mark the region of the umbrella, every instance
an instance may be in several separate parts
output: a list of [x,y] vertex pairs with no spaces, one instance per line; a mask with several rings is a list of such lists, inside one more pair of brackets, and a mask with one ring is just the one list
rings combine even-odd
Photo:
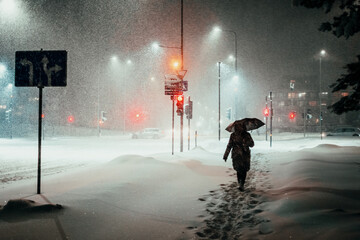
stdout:
[[234,126],[239,124],[247,129],[245,130],[247,131],[254,130],[261,127],[261,126],[265,125],[262,121],[256,118],[243,118],[245,119],[237,120],[227,126],[225,130],[229,131],[230,132],[234,132]]

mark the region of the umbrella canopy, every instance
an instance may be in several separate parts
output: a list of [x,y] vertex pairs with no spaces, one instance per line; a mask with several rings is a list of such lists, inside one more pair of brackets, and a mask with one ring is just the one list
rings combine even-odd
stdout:
[[235,130],[235,125],[240,125],[248,131],[257,129],[266,124],[262,122],[262,121],[256,118],[243,118],[245,119],[237,120],[227,126],[225,130],[229,131],[230,132],[234,132]]

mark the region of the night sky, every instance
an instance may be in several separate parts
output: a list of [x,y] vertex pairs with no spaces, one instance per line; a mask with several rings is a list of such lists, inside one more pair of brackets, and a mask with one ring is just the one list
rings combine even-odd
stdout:
[[[17,6],[13,14],[4,14],[4,9],[2,4],[0,44],[1,48],[0,61],[4,63],[9,70],[8,77],[0,79],[2,86],[13,78],[15,51],[34,50],[68,50],[68,84],[66,88],[46,89],[45,109],[49,111],[60,111],[59,104],[66,113],[78,114],[84,123],[93,117],[99,88],[101,93],[100,105],[110,112],[122,111],[123,100],[130,109],[133,102],[155,115],[151,120],[168,123],[161,116],[170,113],[171,103],[168,96],[164,96],[163,84],[164,75],[172,71],[168,64],[172,58],[179,58],[179,49],[161,49],[161,54],[155,52],[150,48],[154,42],[169,46],[180,47],[180,0],[147,0],[99,1],[89,0],[69,1],[42,0],[35,3],[28,1],[14,0]],[[355,61],[360,51],[359,36],[348,39],[337,38],[330,33],[319,32],[318,28],[322,22],[332,19],[330,14],[326,15],[322,10],[314,10],[293,6],[290,0],[259,0],[255,1],[235,0],[184,0],[184,68],[188,70],[186,78],[189,82],[189,91],[187,95],[200,104],[199,113],[206,107],[216,110],[217,96],[217,62],[222,61],[224,108],[231,103],[233,95],[226,92],[234,88],[231,84],[231,77],[234,73],[234,62],[229,62],[228,55],[234,55],[234,36],[228,32],[221,32],[218,37],[211,36],[214,26],[237,32],[239,85],[235,86],[240,101],[247,106],[247,113],[260,117],[264,96],[271,90],[287,87],[292,79],[306,79],[318,81],[319,63],[318,55],[321,49],[325,49],[328,54],[323,61],[323,78],[324,86],[328,86],[344,73],[343,67],[348,63]],[[37,95],[37,89],[16,88],[19,97]],[[108,62],[115,54],[123,66],[114,72]],[[124,65],[130,59],[133,65],[125,69]],[[156,80],[150,83],[151,76]],[[159,110],[160,105],[167,108]]]

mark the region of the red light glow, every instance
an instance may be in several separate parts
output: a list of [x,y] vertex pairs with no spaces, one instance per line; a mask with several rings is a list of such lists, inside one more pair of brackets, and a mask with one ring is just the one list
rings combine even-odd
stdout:
[[67,119],[68,123],[73,123],[74,121],[74,117],[72,116],[68,116]]
[[269,109],[267,108],[266,107],[263,111],[264,116],[267,117],[269,116]]

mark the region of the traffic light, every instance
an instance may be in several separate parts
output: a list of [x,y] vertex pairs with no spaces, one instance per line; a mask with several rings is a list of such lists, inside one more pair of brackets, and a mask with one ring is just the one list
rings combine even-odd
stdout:
[[226,112],[226,116],[230,121],[231,119],[231,114],[232,110],[231,107],[227,109]]
[[71,115],[67,117],[68,124],[69,123],[73,123],[74,121],[74,116]]
[[187,119],[192,119],[192,112],[193,102],[191,101],[189,101],[189,104],[185,105],[185,112]]
[[101,115],[100,119],[102,123],[106,121],[107,119],[106,114],[108,113],[104,111],[101,111],[100,117]]
[[263,111],[264,116],[267,117],[269,116],[269,108],[266,107]]
[[289,113],[289,119],[291,120],[295,119],[296,115],[296,112],[293,111]]
[[11,110],[9,109],[10,110],[6,110],[5,113],[5,120],[9,123],[10,122],[10,118]]
[[307,117],[307,119],[311,119],[312,118],[312,114],[311,109],[307,109],[306,119]]
[[180,95],[176,96],[176,101],[177,111],[176,111],[178,116],[181,116],[183,113],[184,99],[183,95]]

